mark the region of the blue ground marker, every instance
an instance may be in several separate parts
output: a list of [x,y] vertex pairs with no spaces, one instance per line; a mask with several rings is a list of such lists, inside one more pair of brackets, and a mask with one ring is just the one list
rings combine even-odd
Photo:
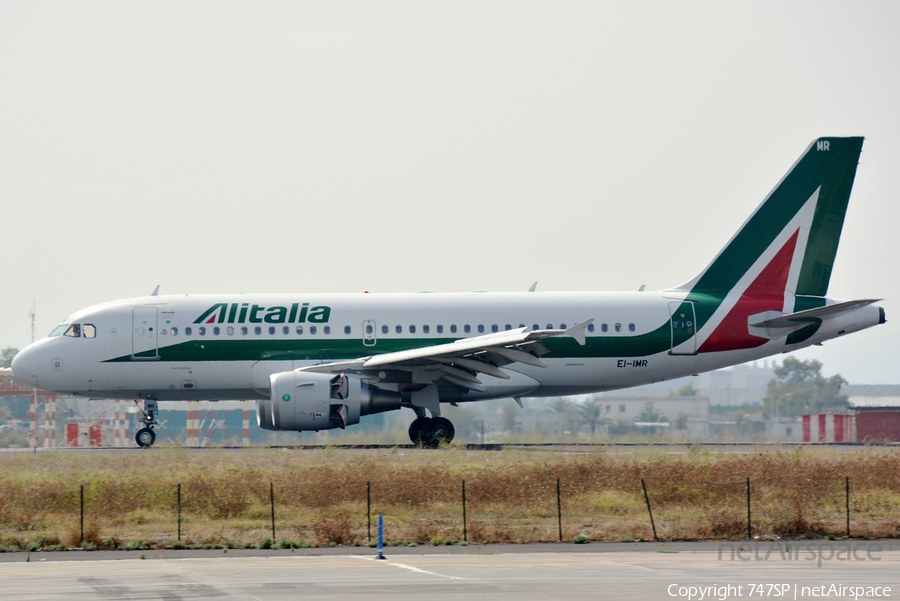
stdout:
[[383,554],[383,515],[379,514],[378,521],[378,556],[375,558],[381,560],[386,560],[386,558]]

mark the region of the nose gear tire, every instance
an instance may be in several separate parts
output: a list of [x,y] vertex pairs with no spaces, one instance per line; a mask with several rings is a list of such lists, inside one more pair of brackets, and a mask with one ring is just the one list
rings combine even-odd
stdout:
[[136,443],[141,447],[144,448],[152,446],[155,442],[156,436],[155,432],[149,428],[142,428],[136,433],[135,438]]

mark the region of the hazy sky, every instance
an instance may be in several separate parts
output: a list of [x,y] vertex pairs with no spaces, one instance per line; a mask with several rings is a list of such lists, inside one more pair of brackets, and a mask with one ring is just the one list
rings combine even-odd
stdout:
[[163,293],[525,290],[537,279],[541,290],[648,290],[677,286],[701,270],[816,136],[867,136],[828,295],[839,298],[884,298],[889,324],[804,352],[855,383],[900,383],[900,280],[896,271],[900,260],[900,148],[900,74],[900,4],[888,2],[523,2],[3,2],[0,6],[0,206],[2,210],[3,292],[0,296],[0,347],[30,342],[29,311],[35,298],[40,337],[70,313],[94,303],[150,293],[158,283]]

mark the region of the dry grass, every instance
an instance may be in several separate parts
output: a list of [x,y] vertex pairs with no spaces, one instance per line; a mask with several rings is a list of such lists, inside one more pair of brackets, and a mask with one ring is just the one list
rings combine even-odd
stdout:
[[194,453],[171,447],[141,453],[10,455],[0,457],[0,548],[81,546],[80,495],[84,484],[85,540],[101,547],[135,545],[166,547],[178,539],[178,483],[182,486],[182,541],[188,545],[255,545],[272,536],[270,482],[275,489],[276,539],[301,544],[363,544],[368,540],[367,495],[370,491],[373,528],[378,514],[384,514],[386,540],[423,543],[463,539],[462,481],[466,481],[466,532],[469,542],[558,541],[557,478],[560,484],[564,541],[582,533],[593,541],[653,539],[640,480],[646,482],[659,536],[669,539],[738,539],[747,537],[747,477],[751,479],[752,533],[760,536],[819,537],[846,534],[845,477],[851,477],[851,524],[853,536],[898,537],[900,528],[900,450],[879,448],[841,452],[827,449],[739,454],[692,453],[676,455],[644,450],[630,454],[565,454],[529,451],[469,452],[451,448],[439,451],[324,451],[256,450]]

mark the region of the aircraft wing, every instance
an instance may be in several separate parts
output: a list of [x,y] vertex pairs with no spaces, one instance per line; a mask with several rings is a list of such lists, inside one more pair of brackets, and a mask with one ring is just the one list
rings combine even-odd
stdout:
[[540,341],[549,337],[564,336],[574,337],[579,344],[585,344],[585,331],[593,317],[566,329],[531,330],[522,328],[458,340],[454,342],[383,354],[347,361],[339,361],[302,368],[298,371],[325,373],[353,371],[378,373],[397,370],[407,372],[418,370],[420,374],[430,371],[429,378],[433,382],[441,379],[460,388],[479,391],[485,390],[478,378],[479,373],[505,379],[510,377],[498,368],[515,362],[537,367],[547,367],[538,357],[550,351]]

